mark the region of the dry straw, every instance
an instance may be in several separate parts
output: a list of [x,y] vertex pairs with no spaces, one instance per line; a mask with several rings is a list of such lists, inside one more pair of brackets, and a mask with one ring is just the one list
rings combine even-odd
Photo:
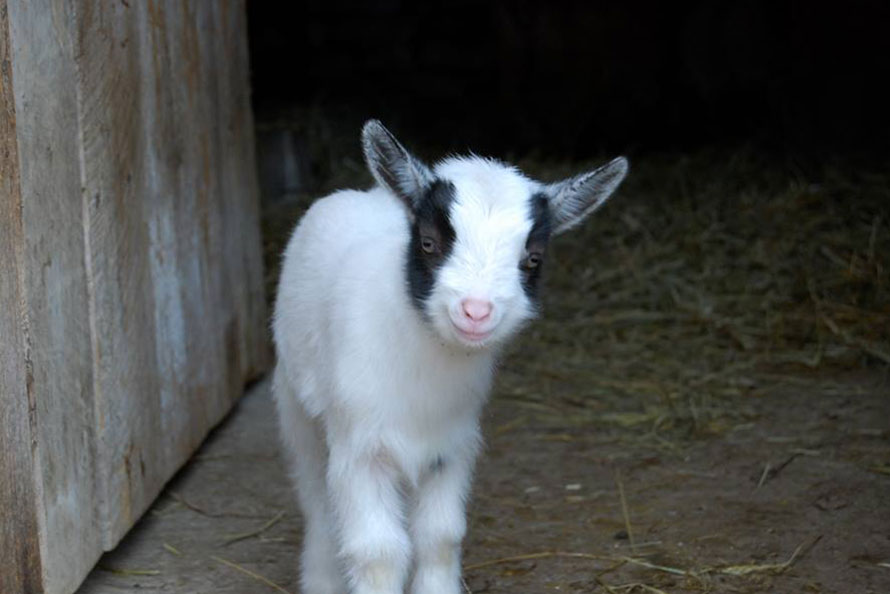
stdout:
[[[890,353],[890,174],[836,165],[806,168],[770,159],[750,150],[637,159],[617,197],[584,226],[555,240],[545,266],[544,316],[525,333],[503,364],[495,398],[518,412],[495,428],[495,435],[524,431],[523,438],[550,441],[575,441],[575,427],[607,426],[607,438],[672,452],[681,451],[690,440],[750,425],[755,416],[745,399],[790,390],[814,394],[851,389],[829,381],[830,375],[858,367],[887,369]],[[784,563],[714,566],[705,561],[692,569],[656,564],[635,554],[630,557],[566,551],[539,551],[470,564],[465,568],[471,575],[505,563],[559,558],[611,564],[596,575],[597,587],[609,592],[663,592],[658,586],[637,580],[623,585],[605,584],[604,572],[631,567],[688,580],[692,589],[708,591],[711,574],[742,578],[783,573],[799,560],[806,547],[799,547]],[[280,254],[295,220],[311,201],[307,193],[268,210],[264,215],[269,295],[273,294]],[[327,188],[366,186],[370,179],[355,162],[330,162],[331,171],[340,172]],[[592,164],[552,165],[529,159],[519,165],[530,174],[543,180],[555,180]],[[632,528],[620,477],[616,477],[628,537]],[[766,465],[757,484],[762,485],[780,470]],[[885,464],[868,467],[874,473],[890,473]],[[562,500],[541,505],[566,505]]]

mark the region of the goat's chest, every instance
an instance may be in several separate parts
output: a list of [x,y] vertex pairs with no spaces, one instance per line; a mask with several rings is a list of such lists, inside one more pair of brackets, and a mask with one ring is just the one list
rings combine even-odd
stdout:
[[350,411],[351,427],[368,447],[383,446],[403,462],[405,469],[428,463],[442,454],[477,438],[479,414],[490,389],[493,365],[490,357],[460,353],[443,353],[421,346],[388,352],[370,349],[362,353],[362,357],[353,357],[336,373],[340,380],[336,389],[343,405]]

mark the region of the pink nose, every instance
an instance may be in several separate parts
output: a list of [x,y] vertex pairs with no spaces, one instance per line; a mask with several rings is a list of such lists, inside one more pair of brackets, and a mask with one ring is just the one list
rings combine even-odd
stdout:
[[464,298],[461,303],[462,309],[465,317],[474,322],[482,322],[489,318],[493,308],[492,302],[486,300],[473,298]]

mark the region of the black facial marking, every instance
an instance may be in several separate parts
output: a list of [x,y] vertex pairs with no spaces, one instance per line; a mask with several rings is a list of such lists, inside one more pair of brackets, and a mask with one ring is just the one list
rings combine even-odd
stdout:
[[[452,183],[444,180],[435,180],[424,192],[423,196],[416,202],[407,257],[407,274],[409,293],[415,306],[420,312],[425,314],[424,303],[432,293],[435,281],[435,273],[450,254],[455,240],[455,232],[449,218],[450,206],[454,199],[455,189]],[[430,251],[430,244],[435,248]]]
[[522,286],[528,297],[534,301],[538,300],[539,287],[544,255],[548,244],[551,232],[551,218],[547,196],[543,193],[537,193],[530,197],[530,202],[533,224],[526,241],[525,254],[520,263],[520,268],[522,275]]

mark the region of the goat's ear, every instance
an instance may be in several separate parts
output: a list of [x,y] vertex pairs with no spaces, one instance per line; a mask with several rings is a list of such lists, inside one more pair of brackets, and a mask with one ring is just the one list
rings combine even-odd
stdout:
[[362,146],[366,162],[374,178],[380,185],[389,190],[406,203],[409,208],[413,210],[426,187],[432,183],[434,176],[428,167],[409,153],[398,141],[378,120],[372,119],[365,123],[362,133]]
[[545,185],[544,190],[548,197],[553,224],[553,233],[558,234],[579,224],[589,215],[605,203],[626,176],[629,166],[626,158],[619,157],[592,171],[581,174],[556,183]]

